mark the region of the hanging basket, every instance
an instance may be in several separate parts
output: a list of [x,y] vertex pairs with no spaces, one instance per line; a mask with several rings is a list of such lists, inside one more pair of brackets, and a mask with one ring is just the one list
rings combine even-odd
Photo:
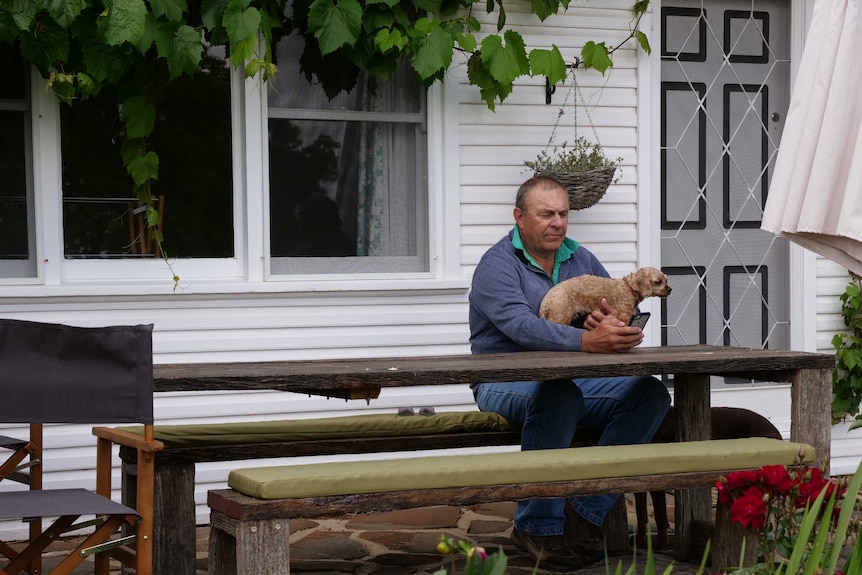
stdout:
[[[610,160],[605,158],[585,100],[579,89],[575,72],[576,64],[572,68],[570,88],[560,109],[546,148],[537,158],[536,162],[524,162],[533,169],[535,175],[544,175],[552,178],[559,182],[568,193],[570,210],[581,210],[595,205],[603,196],[614,179],[617,168],[622,159]],[[573,124],[575,140],[572,149],[566,151],[566,143],[562,143],[563,151],[560,157],[551,157],[547,151],[555,141],[556,132],[570,97],[573,99]],[[577,117],[578,99],[585,112],[596,141],[592,144],[584,138],[578,136],[578,121]],[[586,168],[597,165],[604,166],[582,171],[557,171],[549,168]],[[600,161],[596,161],[595,155],[600,156]]]
[[581,172],[560,172],[540,170],[535,170],[535,175],[541,175],[553,178],[563,186],[569,197],[569,206],[571,210],[580,210],[593,206],[602,198],[613,180],[617,167],[609,166]]

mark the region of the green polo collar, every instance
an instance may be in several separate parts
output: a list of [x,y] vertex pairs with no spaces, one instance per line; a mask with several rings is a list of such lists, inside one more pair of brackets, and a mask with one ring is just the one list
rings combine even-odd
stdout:
[[[552,280],[554,284],[558,284],[559,270],[561,263],[569,259],[579,247],[579,243],[567,237],[566,237],[562,245],[558,249],[555,254],[555,261],[553,271]],[[517,225],[515,226],[512,241],[513,248],[520,250],[528,261],[533,265],[541,270],[541,266],[534,260],[524,248]]]

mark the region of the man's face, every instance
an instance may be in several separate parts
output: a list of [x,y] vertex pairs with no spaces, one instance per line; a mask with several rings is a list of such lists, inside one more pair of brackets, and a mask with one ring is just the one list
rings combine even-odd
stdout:
[[566,236],[569,205],[567,194],[561,186],[542,184],[532,189],[525,197],[525,210],[515,208],[514,215],[523,244],[529,253],[534,256],[545,257],[555,252],[562,244]]

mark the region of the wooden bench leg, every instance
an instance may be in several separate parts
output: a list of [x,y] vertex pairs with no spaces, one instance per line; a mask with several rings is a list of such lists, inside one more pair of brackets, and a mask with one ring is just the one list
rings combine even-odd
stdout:
[[[741,567],[752,567],[756,562],[756,540],[751,530],[747,529],[736,523],[731,523],[729,519],[729,504],[718,502],[716,510],[715,528],[711,548],[711,573],[723,573]],[[744,557],[742,554],[742,548],[743,541],[745,542]]]
[[[195,575],[196,545],[196,530],[194,492],[195,484],[195,468],[193,462],[187,464],[155,465],[155,479],[153,535],[153,573],[170,573],[174,575]],[[134,508],[136,467],[134,464],[123,462],[122,502]]]
[[604,540],[609,554],[618,554],[622,552],[628,552],[630,548],[628,516],[626,505],[625,496],[621,495],[614,506],[608,513],[604,520],[602,527]]
[[[674,402],[676,406],[674,411],[677,418],[676,433],[676,441],[688,441],[709,440],[711,436],[711,418],[709,384],[711,378],[707,375],[676,375],[674,383]],[[680,561],[692,558],[693,539],[692,532],[692,521],[711,521],[711,488],[706,488],[676,490],[675,498],[675,516],[676,556]]]
[[289,536],[288,521],[283,519],[262,520],[239,522],[214,511],[211,514],[211,532],[209,542],[209,575],[290,575],[289,553]]

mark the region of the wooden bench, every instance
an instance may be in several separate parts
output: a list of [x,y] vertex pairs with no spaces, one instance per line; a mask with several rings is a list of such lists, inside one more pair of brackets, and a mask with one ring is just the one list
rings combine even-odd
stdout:
[[[209,575],[289,575],[289,520],[295,518],[315,518],[438,505],[472,505],[482,503],[641,490],[711,487],[720,476],[739,469],[754,469],[767,464],[789,464],[814,460],[814,449],[808,445],[764,438],[750,438],[661,444],[592,447],[474,455],[426,456],[372,462],[360,461],[238,469],[231,472],[228,481],[230,489],[209,491],[208,498],[211,515]],[[715,550],[713,557],[732,556],[732,550]]]
[[[502,417],[493,413],[456,411],[436,413],[430,416],[385,414],[347,416],[311,419],[155,426],[155,438],[164,443],[164,449],[155,454],[155,477],[153,553],[154,572],[170,572],[174,575],[194,575],[196,546],[195,463],[293,457],[421,451],[471,447],[520,446],[520,430]],[[622,501],[608,517],[603,528],[609,548],[615,552],[629,549],[629,526],[625,507]],[[121,445],[120,454],[123,465],[122,501],[134,501],[136,481],[136,450]],[[598,431],[584,429],[577,434],[573,447],[597,445]],[[141,432],[141,428],[124,428],[128,431]]]
[[[154,531],[153,538],[154,572],[176,575],[195,575],[195,463],[250,460],[290,457],[338,455],[512,445],[520,445],[520,430],[495,413],[471,412],[443,412],[430,415],[399,416],[395,414],[377,414],[308,419],[209,424],[171,425],[155,425],[155,437],[166,446],[155,457]],[[133,448],[121,447],[120,454],[123,464],[122,501],[134,501],[137,453]],[[129,431],[140,432],[141,428],[124,428]]]

